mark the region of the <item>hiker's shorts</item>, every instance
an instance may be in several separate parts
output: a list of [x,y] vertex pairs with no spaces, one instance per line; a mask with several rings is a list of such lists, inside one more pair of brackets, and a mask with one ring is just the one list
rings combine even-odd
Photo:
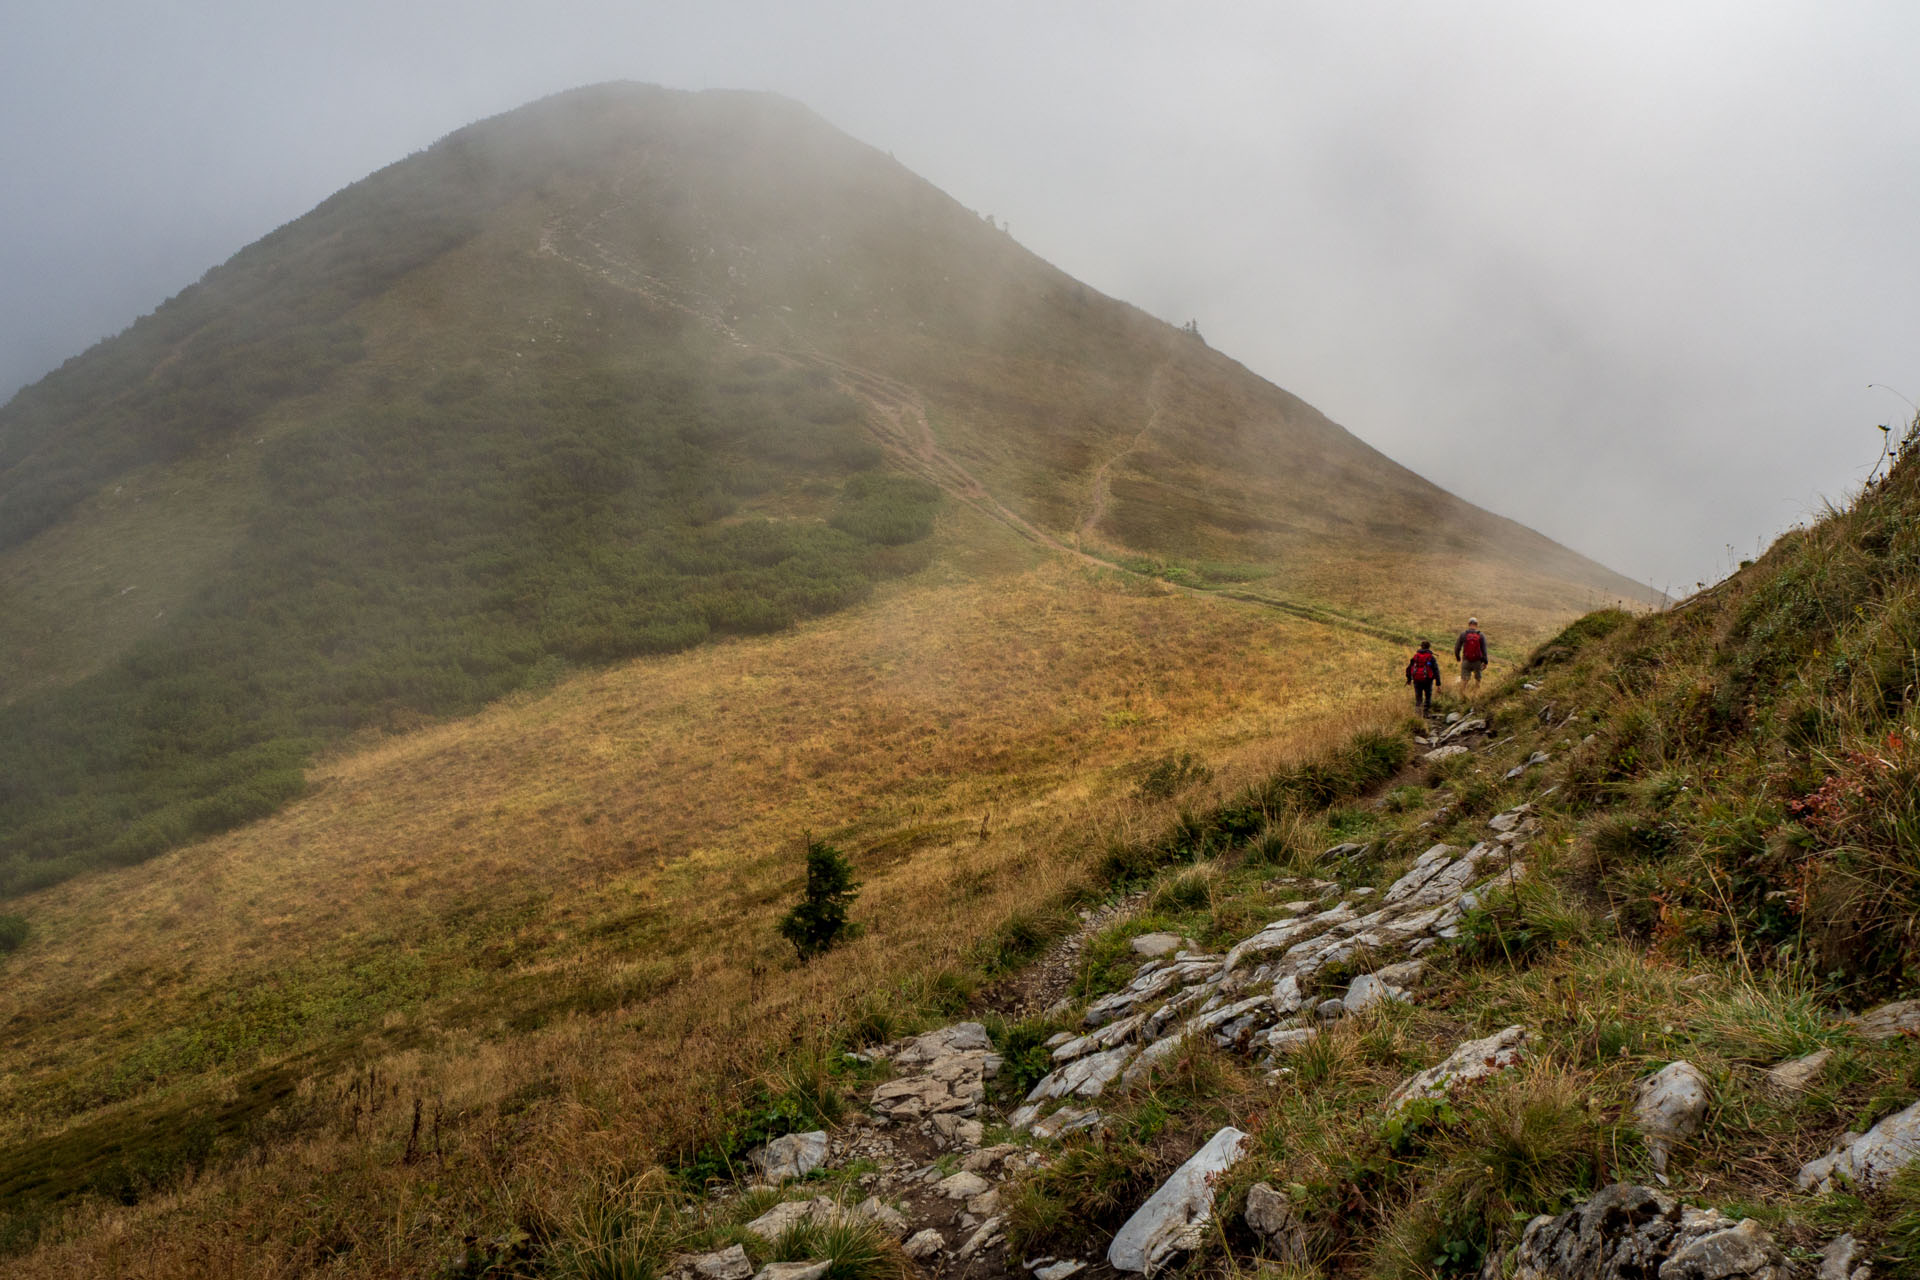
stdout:
[[1461,664],[1461,677],[1463,681],[1469,678],[1473,678],[1477,681],[1487,665],[1485,660],[1474,661],[1465,659]]

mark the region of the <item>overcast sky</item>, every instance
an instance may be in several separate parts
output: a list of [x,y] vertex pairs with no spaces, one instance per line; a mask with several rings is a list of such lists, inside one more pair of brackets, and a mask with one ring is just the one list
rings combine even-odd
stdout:
[[1436,482],[1657,586],[1691,587],[1861,481],[1878,453],[1877,423],[1903,424],[1912,411],[1877,381],[1920,400],[1920,3],[1678,3],[1057,2],[477,0],[338,0],[300,7],[250,0],[3,0],[0,40],[0,396],[125,325],[235,251],[348,183],[464,124],[560,89],[607,79],[782,91],[897,158],[1083,281],[1177,323],[1194,318],[1209,341]]

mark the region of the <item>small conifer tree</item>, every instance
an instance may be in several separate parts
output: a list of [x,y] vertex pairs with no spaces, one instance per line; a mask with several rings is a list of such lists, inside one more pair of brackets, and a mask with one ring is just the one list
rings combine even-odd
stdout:
[[848,920],[848,907],[858,893],[859,885],[853,878],[852,868],[839,850],[825,843],[809,840],[807,846],[807,877],[801,900],[782,920],[779,927],[781,934],[793,944],[803,962],[829,949],[839,941],[854,936],[859,927]]

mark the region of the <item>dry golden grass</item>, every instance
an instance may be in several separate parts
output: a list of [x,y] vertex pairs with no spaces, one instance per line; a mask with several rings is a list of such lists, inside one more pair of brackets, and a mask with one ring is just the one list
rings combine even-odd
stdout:
[[[1133,801],[1131,765],[1179,749],[1212,762],[1222,790],[1353,727],[1399,715],[1396,647],[1228,602],[1198,598],[1034,555],[954,514],[941,566],[861,607],[774,638],[735,642],[577,677],[548,694],[340,754],[319,769],[314,794],[261,824],[124,871],[69,883],[25,900],[35,941],[8,961],[0,1115],[8,1146],[104,1133],[157,1107],[236,1099],[276,1063],[303,1081],[283,1110],[306,1108],[304,1135],[137,1209],[90,1209],[32,1262],[46,1274],[99,1274],[132,1239],[145,1262],[125,1273],[270,1275],[311,1266],[329,1232],[353,1237],[341,1261],[353,1275],[405,1274],[465,1230],[502,1229],[531,1202],[557,1214],[592,1172],[701,1134],[715,1100],[863,998],[909,995],[1017,909],[1045,902],[1079,880],[1109,834],[1157,829],[1170,812]],[[856,910],[866,935],[802,970],[772,927],[799,882],[799,837],[807,830],[847,847],[867,884]],[[415,1095],[442,1116],[442,1160],[399,1164]],[[369,1115],[362,1086],[371,1067],[382,1111]],[[545,1101],[504,1117],[500,1103],[517,1097]]]

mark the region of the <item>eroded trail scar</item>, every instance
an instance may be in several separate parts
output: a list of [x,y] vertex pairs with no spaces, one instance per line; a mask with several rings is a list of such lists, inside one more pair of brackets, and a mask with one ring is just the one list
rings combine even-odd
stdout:
[[1146,398],[1149,411],[1145,425],[1121,450],[1102,463],[1094,472],[1090,484],[1087,510],[1076,531],[1076,541],[1082,546],[1096,534],[1099,523],[1104,519],[1111,502],[1111,473],[1114,467],[1142,447],[1157,425],[1162,412],[1160,387],[1167,365],[1164,361],[1154,372],[1150,380]]

